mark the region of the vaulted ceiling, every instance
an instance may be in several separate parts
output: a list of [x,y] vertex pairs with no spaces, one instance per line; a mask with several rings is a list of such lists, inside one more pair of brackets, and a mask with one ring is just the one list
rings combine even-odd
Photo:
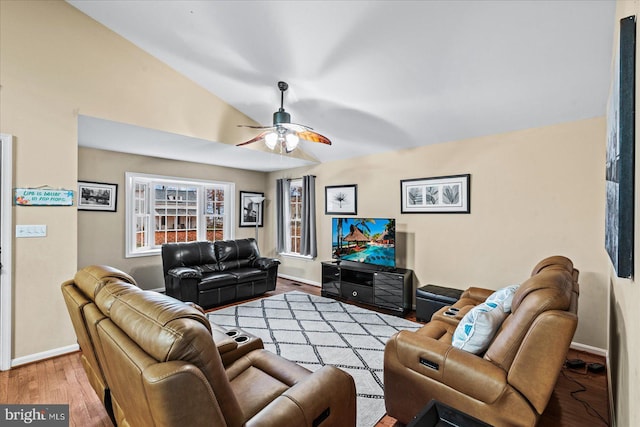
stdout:
[[[262,125],[269,125],[281,99],[276,82],[283,80],[290,84],[283,103],[293,122],[308,125],[332,140],[333,146],[303,142],[300,148],[319,162],[323,162],[601,116],[605,114],[610,81],[616,2],[607,0],[505,1],[235,1],[67,0],[72,5],[194,81]],[[129,152],[131,144],[138,144],[137,153],[180,159],[193,147],[209,144],[212,149],[223,150],[229,157],[224,164],[258,170],[284,169],[310,163],[299,159],[286,159],[276,163],[265,162],[260,153],[255,161],[248,160],[247,148],[228,147],[242,141],[202,141],[175,135],[164,135],[168,139],[180,138],[180,144],[148,144],[163,138],[157,132],[86,117],[80,129],[80,145]],[[105,138],[105,132],[121,133],[120,138]],[[131,132],[127,145],[117,143]]]

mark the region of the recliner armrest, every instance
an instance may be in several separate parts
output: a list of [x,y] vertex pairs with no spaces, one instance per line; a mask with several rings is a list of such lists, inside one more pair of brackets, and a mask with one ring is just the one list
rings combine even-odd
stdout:
[[195,278],[202,279],[202,272],[197,269],[189,267],[177,267],[172,269],[168,270],[167,274],[174,277],[181,279],[190,278]]
[[212,334],[213,340],[221,356],[225,353],[235,350],[238,346],[238,344],[233,338],[229,336],[224,332],[220,330],[216,329],[212,327]]
[[473,398],[489,404],[495,402],[508,388],[506,372],[489,361],[471,353],[456,348],[444,342],[409,331],[401,331],[390,339],[385,350],[385,361],[387,357],[387,351],[394,352],[397,359],[403,366],[425,376],[429,377]]
[[280,264],[280,260],[276,258],[258,257],[253,260],[252,265],[254,267],[256,267],[265,270],[278,265]]
[[470,287],[465,290],[462,294],[459,299],[461,300],[467,298],[474,300],[480,303],[485,302],[486,298],[496,291],[488,289],[476,287]]
[[443,322],[453,327],[454,328],[450,328],[452,335],[455,329],[464,316],[475,306],[468,305],[461,308],[453,315],[444,315],[448,312],[451,312],[450,309],[453,306],[447,306],[443,307],[433,314],[430,321],[438,321]]

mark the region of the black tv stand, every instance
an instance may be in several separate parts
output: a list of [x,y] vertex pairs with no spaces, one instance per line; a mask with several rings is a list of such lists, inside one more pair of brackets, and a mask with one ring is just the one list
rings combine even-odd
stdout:
[[394,314],[404,316],[410,310],[413,286],[412,281],[413,274],[412,270],[400,268],[384,268],[346,261],[334,261],[332,262],[322,262],[322,295],[335,298],[367,304],[381,309],[390,310]]

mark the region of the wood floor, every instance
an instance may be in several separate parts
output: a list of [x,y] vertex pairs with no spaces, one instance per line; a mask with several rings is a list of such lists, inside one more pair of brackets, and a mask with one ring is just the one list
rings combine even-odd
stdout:
[[[80,354],[78,352],[18,367],[0,373],[0,404],[70,404],[70,426],[87,427],[109,427],[113,426],[103,406],[88,382],[80,361]],[[539,427],[609,426],[609,411],[606,372],[594,374],[584,369],[575,370],[564,368],[561,373],[549,403],[538,424]],[[267,295],[271,295],[296,290],[317,295],[321,294],[319,288],[279,278],[277,290]],[[604,358],[583,352],[570,350],[567,359],[579,358],[588,363],[605,363]],[[392,417],[384,416],[375,427],[402,427]],[[407,318],[416,321],[413,311]]]

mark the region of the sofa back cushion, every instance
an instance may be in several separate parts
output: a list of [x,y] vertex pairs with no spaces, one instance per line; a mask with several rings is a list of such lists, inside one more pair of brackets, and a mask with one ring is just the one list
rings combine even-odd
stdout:
[[[511,313],[502,324],[493,342],[485,354],[485,358],[501,367],[508,372],[519,349],[522,341],[532,325],[540,315],[545,312],[554,310],[567,311],[571,306],[573,286],[572,276],[564,269],[545,269],[527,280],[518,288],[513,298],[511,309]],[[541,347],[547,343],[540,343]]]
[[82,354],[81,358],[83,366],[91,385],[108,408],[109,404],[107,391],[108,387],[102,366],[99,357],[100,348],[96,345],[96,325],[106,317],[96,308],[94,301],[97,294],[107,284],[119,280],[132,286],[136,285],[134,279],[126,273],[108,266],[92,265],[79,270],[75,275],[73,280],[69,280],[63,283],[61,288],[63,296]]
[[162,245],[162,254],[163,270],[165,277],[169,270],[178,267],[205,266],[211,271],[217,270],[217,260],[213,243],[208,241],[191,242],[167,243]]
[[547,266],[523,283],[515,293],[512,303],[512,313],[506,318],[484,357],[506,371],[508,383],[526,398],[540,415],[548,402],[577,325],[577,314],[574,310],[577,306],[573,275],[567,268],[560,266]]
[[129,275],[115,268],[104,265],[90,265],[78,271],[75,275],[73,280],[75,284],[84,295],[92,301],[94,301],[99,291],[108,283],[118,280],[131,284],[136,285],[135,280]]
[[[108,386],[101,366],[97,358],[95,346],[89,331],[90,325],[87,324],[87,311],[89,307],[95,304],[84,295],[77,287],[71,279],[63,283],[62,288],[62,292],[67,309],[75,332],[77,337],[77,341],[82,351],[81,360],[90,383],[102,401],[106,404]],[[102,320],[105,316],[101,316],[98,321]]]
[[550,267],[558,269],[563,269],[570,273],[574,270],[573,264],[570,259],[560,255],[556,255],[545,258],[539,262],[534,267],[530,276],[534,276],[543,270]]
[[214,242],[216,256],[221,270],[226,270],[247,267],[251,265],[254,259],[258,258],[260,256],[258,247],[256,241],[252,237],[247,239],[241,239],[225,241],[218,241]]

